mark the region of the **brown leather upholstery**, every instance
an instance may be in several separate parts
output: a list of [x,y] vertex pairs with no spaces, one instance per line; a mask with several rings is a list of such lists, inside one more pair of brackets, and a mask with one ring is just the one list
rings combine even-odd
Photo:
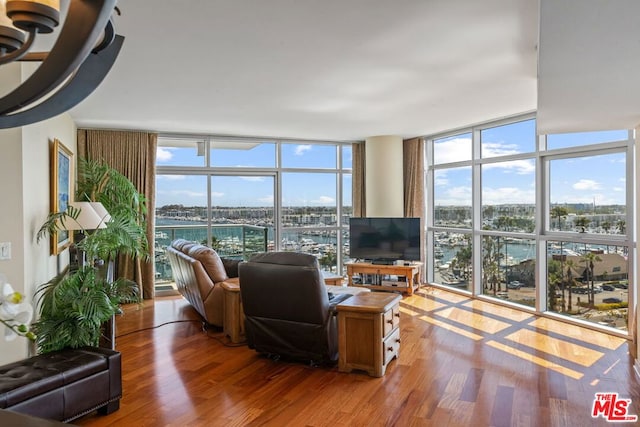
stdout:
[[223,326],[223,290],[221,285],[223,281],[238,283],[237,274],[229,274],[233,271],[226,272],[226,266],[231,270],[237,267],[238,260],[225,260],[226,264],[212,248],[182,239],[176,239],[168,246],[166,252],[170,262],[175,282],[179,292],[185,297],[207,323],[221,327]]
[[239,264],[240,288],[245,316],[245,329],[248,346],[262,353],[315,362],[335,362],[338,356],[337,345],[337,323],[333,305],[351,296],[347,294],[330,303],[316,257],[306,254],[290,252],[271,252],[254,255],[248,262]]
[[0,367],[0,408],[44,418],[67,422],[97,409],[101,413],[105,414],[113,412],[119,408],[119,400],[122,394],[120,353],[109,349],[93,347],[85,347],[78,349],[67,349],[35,356]]

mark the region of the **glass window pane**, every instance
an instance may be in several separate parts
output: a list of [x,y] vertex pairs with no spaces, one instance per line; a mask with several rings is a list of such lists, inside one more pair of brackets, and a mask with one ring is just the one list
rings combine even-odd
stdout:
[[285,227],[318,227],[335,226],[337,222],[336,173],[283,173],[282,178],[282,222]]
[[352,151],[352,146],[350,145],[343,145],[342,148],[342,168],[345,169],[352,169],[353,160]]
[[348,219],[352,217],[353,215],[352,190],[352,174],[344,174],[342,181],[342,197],[343,201],[342,206],[342,225],[348,225]]
[[192,175],[171,175],[165,174],[156,176],[155,240],[154,238],[156,287],[175,288],[172,271],[165,251],[170,242],[178,238],[183,238],[201,243],[207,243],[207,177]]
[[506,155],[522,153],[527,153],[535,151],[536,143],[536,127],[535,120],[530,120],[484,129],[480,132],[482,157],[487,158]]
[[581,146],[593,144],[627,140],[628,138],[628,130],[614,130],[612,131],[586,132],[576,133],[555,134],[547,135],[547,150],[577,146]]
[[220,139],[216,139],[211,142],[211,165],[217,167],[233,167],[242,168],[265,167],[275,167],[276,155],[276,144],[272,142],[263,142],[227,141]]
[[535,160],[521,160],[482,165],[482,210],[483,228],[499,230],[532,233],[535,228]]
[[189,139],[180,139],[158,138],[158,144],[156,152],[156,162],[157,166],[205,166],[205,143],[203,140]]
[[337,230],[290,230],[285,229],[282,233],[282,238],[281,249],[284,251],[291,251],[311,254],[317,257],[321,270],[334,273],[337,271]]
[[443,226],[461,228],[471,228],[472,212],[472,176],[470,167],[456,168],[438,169],[434,171],[434,224],[437,226]]
[[472,160],[472,138],[471,133],[467,133],[434,140],[433,143],[433,158],[434,164],[440,164]]
[[592,245],[567,241],[548,242],[547,254],[548,310],[556,313],[622,330],[627,330],[628,305],[629,301],[628,280],[628,250],[626,246],[604,245]]
[[246,259],[252,254],[258,252],[264,252],[267,245],[266,237],[272,238],[274,223],[274,176],[211,176],[211,197],[212,239],[211,246],[223,256]]
[[337,153],[335,145],[325,145],[305,143],[295,144],[287,143],[281,145],[282,155],[282,167],[289,168],[337,168]]
[[612,234],[626,234],[626,153],[618,153],[552,160],[549,161],[550,177],[550,216],[548,222],[550,230],[557,230]]
[[495,236],[483,236],[482,241],[482,281],[484,294],[535,308],[536,295],[535,282],[535,265],[536,245],[535,240]]
[[436,232],[435,236],[433,254],[434,252],[434,263],[433,267],[434,275],[434,279],[436,283],[461,289],[471,291],[472,275],[472,243],[471,234],[454,233],[446,232]]

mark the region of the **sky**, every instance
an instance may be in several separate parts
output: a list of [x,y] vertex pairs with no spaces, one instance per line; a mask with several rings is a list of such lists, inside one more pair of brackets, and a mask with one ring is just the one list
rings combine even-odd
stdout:
[[[274,177],[267,175],[248,174],[244,176],[213,176],[211,184],[212,206],[239,206],[256,207],[273,206],[274,196]],[[336,206],[337,194],[337,173],[293,172],[282,172],[282,194],[283,206]],[[207,206],[207,177],[178,174],[157,175],[156,192],[156,206],[160,207],[169,204],[181,204],[185,206]],[[275,144],[271,143],[258,144],[234,143],[236,147],[240,146],[244,149],[217,148],[211,151],[211,162],[213,166],[233,168],[274,168],[276,156]],[[281,160],[283,168],[336,169],[337,161],[336,146],[287,143],[282,145],[282,153]],[[159,146],[157,152],[157,166],[204,166],[205,158],[197,155],[196,144],[189,147],[175,147]],[[351,174],[344,174],[344,206],[351,206]],[[342,147],[344,169],[351,169],[352,160],[350,147]]]
[[[483,205],[516,204],[535,204],[535,179],[536,161],[533,155],[535,147],[535,120],[531,120],[481,131],[481,146],[482,158],[494,158],[504,155],[532,152],[532,158],[483,165],[481,175]],[[551,204],[578,203],[595,203],[599,205],[625,204],[625,152],[594,156],[549,160],[550,177],[549,182]],[[435,205],[471,206],[472,201],[471,166],[435,170],[434,181],[434,197]],[[434,162],[440,164],[471,159],[471,134],[465,134],[434,141]],[[627,131],[608,131],[587,133],[550,135],[547,143],[550,150],[589,144],[627,139]]]

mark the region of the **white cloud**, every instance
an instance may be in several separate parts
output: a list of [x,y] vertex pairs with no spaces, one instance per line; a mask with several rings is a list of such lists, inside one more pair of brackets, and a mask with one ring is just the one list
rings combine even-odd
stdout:
[[296,156],[301,156],[307,151],[313,150],[312,149],[312,145],[297,145],[294,152]]
[[531,189],[524,190],[516,187],[504,187],[494,188],[484,187],[482,193],[482,204],[485,205],[514,204],[535,204],[535,191]]
[[314,202],[312,203],[325,204],[331,204],[335,203],[335,198],[333,198],[329,196],[321,196],[317,199],[312,201]]
[[157,193],[159,195],[182,196],[184,196],[188,198],[197,198],[206,197],[206,193],[198,192],[187,190],[168,190],[170,191],[162,190],[158,190]]
[[257,199],[259,202],[264,203],[272,204],[274,200],[274,198],[272,195],[268,195],[264,197],[262,197]]
[[211,197],[214,198],[218,197],[222,197],[226,194],[223,192],[211,192]]
[[173,155],[172,150],[164,147],[157,147],[156,156],[157,163],[158,162],[162,162],[160,163],[168,162],[172,159]]
[[587,179],[580,179],[580,180],[572,185],[572,188],[576,190],[582,191],[589,190],[596,190],[601,189],[601,185],[597,182],[593,180]]
[[265,180],[265,178],[260,176],[244,176],[239,178],[242,180],[252,182],[261,182]]
[[520,160],[504,162],[495,163],[491,163],[483,165],[483,170],[494,169],[503,169],[507,171],[510,171],[519,175],[526,175],[535,173],[535,162],[532,158],[531,160]]
[[471,160],[471,138],[456,138],[434,144],[434,160],[439,164]]
[[186,179],[186,176],[184,175],[158,175],[156,176],[158,180],[174,181],[178,181]]
[[508,144],[496,142],[484,142],[481,147],[482,153],[482,157],[486,158],[491,157],[501,156],[515,154],[519,154],[518,146],[514,144]]
[[444,191],[438,191],[435,195],[435,204],[441,206],[470,206],[472,201],[472,189],[468,186],[460,186],[448,188]]

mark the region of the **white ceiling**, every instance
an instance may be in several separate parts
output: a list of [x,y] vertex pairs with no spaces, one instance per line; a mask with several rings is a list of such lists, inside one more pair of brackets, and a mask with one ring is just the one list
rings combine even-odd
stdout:
[[541,5],[539,70],[537,119],[538,133],[548,133],[613,129],[627,129],[640,125],[640,27],[637,22],[640,17],[640,1],[636,0],[542,0]]
[[122,53],[101,87],[70,113],[80,127],[150,130],[167,133],[195,133],[339,140],[360,140],[370,136],[391,134],[406,137],[431,134],[538,109],[538,130],[542,133],[634,127],[640,123],[640,0],[542,0],[541,14],[538,0],[288,0],[131,0],[118,2],[123,15],[116,18],[117,31],[126,37]]
[[538,2],[534,0],[200,0],[177,2],[173,0],[123,0],[118,3],[123,14],[116,19],[117,32],[126,37],[122,52],[103,84],[70,113],[80,127],[136,129],[173,133],[202,133],[340,140],[360,140],[369,136],[394,134],[406,137],[433,133],[536,109]]

